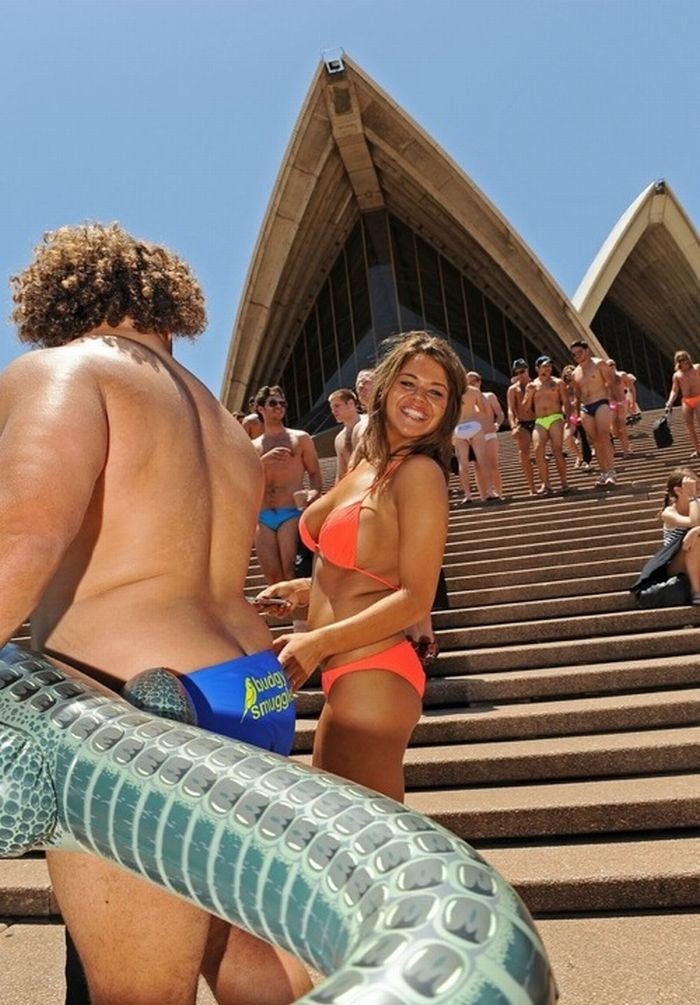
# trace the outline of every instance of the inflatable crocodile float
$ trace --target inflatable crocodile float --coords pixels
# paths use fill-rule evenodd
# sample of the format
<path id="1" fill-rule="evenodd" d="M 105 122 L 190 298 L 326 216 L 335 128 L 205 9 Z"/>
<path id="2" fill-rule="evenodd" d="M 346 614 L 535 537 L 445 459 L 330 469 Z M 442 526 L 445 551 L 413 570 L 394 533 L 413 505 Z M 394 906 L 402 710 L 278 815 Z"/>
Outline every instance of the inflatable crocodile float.
<path id="1" fill-rule="evenodd" d="M 351 1005 L 551 1005 L 557 996 L 546 954 L 529 914 L 511 887 L 467 844 L 431 820 L 368 789 L 188 724 L 155 716 L 134 705 L 157 702 L 162 713 L 187 718 L 186 697 L 175 675 L 157 670 L 135 682 L 130 703 L 64 671 L 41 656 L 9 644 L 0 651 L 0 857 L 18 856 L 37 848 L 90 851 L 297 955 L 329 977 L 299 1001 Z"/>

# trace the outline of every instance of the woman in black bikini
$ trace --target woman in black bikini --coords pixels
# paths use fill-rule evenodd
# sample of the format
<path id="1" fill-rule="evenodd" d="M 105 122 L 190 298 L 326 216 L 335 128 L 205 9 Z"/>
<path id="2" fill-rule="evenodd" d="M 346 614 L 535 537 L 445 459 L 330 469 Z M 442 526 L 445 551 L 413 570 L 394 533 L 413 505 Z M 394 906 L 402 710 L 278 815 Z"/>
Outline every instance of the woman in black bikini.
<path id="1" fill-rule="evenodd" d="M 281 582 L 261 594 L 288 600 L 287 610 L 309 603 L 309 631 L 276 639 L 276 648 L 295 691 L 320 664 L 326 702 L 315 737 L 313 764 L 366 785 L 401 801 L 404 795 L 403 760 L 409 737 L 421 714 L 425 678 L 423 668 L 404 631 L 430 611 L 443 555 L 448 519 L 447 472 L 450 458 L 452 431 L 458 419 L 465 378 L 462 364 L 445 340 L 421 332 L 399 335 L 377 368 L 367 428 L 351 470 L 339 484 L 304 511 L 302 535 L 316 553 L 312 579 Z"/>

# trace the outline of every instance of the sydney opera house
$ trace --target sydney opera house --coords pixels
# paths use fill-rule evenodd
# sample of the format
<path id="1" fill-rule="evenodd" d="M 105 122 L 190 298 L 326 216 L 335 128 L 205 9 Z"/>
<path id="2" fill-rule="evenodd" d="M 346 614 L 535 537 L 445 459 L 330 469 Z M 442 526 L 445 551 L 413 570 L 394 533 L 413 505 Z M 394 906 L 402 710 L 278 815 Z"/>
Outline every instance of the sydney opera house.
<path id="1" fill-rule="evenodd" d="M 574 338 L 585 337 L 599 356 L 614 358 L 620 367 L 635 374 L 641 408 L 660 407 L 669 389 L 673 352 L 682 346 L 700 359 L 700 241 L 692 223 L 664 180 L 651 183 L 619 218 L 570 301 L 511 225 L 446 152 L 351 60 L 339 54 L 323 61 L 316 72 L 281 166 L 252 259 L 234 327 L 221 396 L 229 409 L 245 408 L 250 395 L 262 384 L 283 384 L 289 401 L 288 421 L 315 433 L 333 423 L 325 399 L 335 387 L 352 385 L 357 370 L 373 363 L 379 343 L 388 336 L 410 328 L 424 328 L 448 338 L 466 365 L 481 372 L 488 387 L 504 398 L 512 359 L 548 353 L 560 367 L 571 360 L 567 347 Z"/>

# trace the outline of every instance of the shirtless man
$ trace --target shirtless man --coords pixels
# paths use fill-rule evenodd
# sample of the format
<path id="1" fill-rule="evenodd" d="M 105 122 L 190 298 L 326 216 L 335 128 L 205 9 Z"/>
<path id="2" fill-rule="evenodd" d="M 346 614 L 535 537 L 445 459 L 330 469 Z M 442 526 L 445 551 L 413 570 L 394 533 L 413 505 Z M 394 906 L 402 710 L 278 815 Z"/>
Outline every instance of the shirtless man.
<path id="1" fill-rule="evenodd" d="M 515 439 L 522 470 L 530 495 L 535 495 L 534 475 L 530 458 L 530 452 L 534 427 L 534 412 L 531 404 L 525 407 L 523 401 L 527 387 L 530 381 L 527 363 L 524 359 L 520 358 L 513 361 L 511 370 L 512 380 L 507 393 L 507 403 L 508 419 L 511 430 L 511 434 Z"/>
<path id="2" fill-rule="evenodd" d="M 592 356 L 587 341 L 578 338 L 569 346 L 576 365 L 573 377 L 576 406 L 589 442 L 595 449 L 600 470 L 597 486 L 616 485 L 616 474 L 614 468 L 614 451 L 610 436 L 611 418 L 611 410 L 609 404 L 612 394 L 610 370 L 603 360 Z"/>
<path id="3" fill-rule="evenodd" d="M 294 728 L 292 703 L 254 737 L 240 734 L 246 678 L 268 676 L 275 661 L 269 631 L 242 594 L 262 489 L 260 462 L 240 425 L 196 378 L 171 357 L 173 336 L 196 336 L 207 323 L 201 291 L 186 265 L 168 250 L 135 240 L 118 227 L 91 224 L 48 233 L 29 267 L 13 279 L 19 339 L 43 347 L 14 361 L 0 378 L 0 644 L 31 614 L 31 647 L 79 668 L 115 691 L 146 667 L 165 666 L 179 674 L 192 699 L 211 692 L 213 669 L 226 683 L 202 725 L 278 750 L 290 747 Z M 109 863 L 83 852 L 49 852 L 46 859 L 61 912 L 84 962 L 93 1005 L 166 1002 L 170 1005 L 194 1005 L 200 969 L 222 1005 L 286 1004 L 310 987 L 304 967 L 291 957 Z"/>
<path id="4" fill-rule="evenodd" d="M 693 449 L 690 456 L 694 458 L 700 456 L 700 439 L 696 426 L 696 422 L 700 422 L 700 364 L 693 363 L 688 352 L 680 349 L 674 356 L 675 371 L 673 375 L 671 390 L 665 406 L 666 412 L 670 413 L 673 404 L 679 395 L 681 396 L 683 416 L 690 441 Z"/>
<path id="5" fill-rule="evenodd" d="M 551 444 L 551 449 L 560 479 L 562 492 L 566 493 L 570 491 L 567 481 L 566 461 L 563 455 L 563 438 L 565 423 L 568 419 L 569 399 L 565 384 L 562 380 L 552 376 L 552 359 L 545 355 L 540 355 L 534 363 L 538 377 L 528 384 L 522 406 L 533 408 L 535 415 L 535 424 L 533 434 L 533 444 L 541 483 L 536 495 L 549 495 L 552 491 L 546 454 L 547 443 Z"/>
<path id="6" fill-rule="evenodd" d="M 605 361 L 610 371 L 611 381 L 611 392 L 610 407 L 612 412 L 611 433 L 618 438 L 625 459 L 630 456 L 630 445 L 627 424 L 628 411 L 627 406 L 628 399 L 626 392 L 631 383 L 626 372 L 617 370 L 616 360 L 609 359 Z"/>
<path id="7" fill-rule="evenodd" d="M 242 426 L 251 440 L 255 439 L 262 435 L 264 431 L 264 425 L 260 414 L 255 405 L 255 398 L 251 397 L 248 402 L 249 414 L 245 415 L 242 421 Z"/>
<path id="8" fill-rule="evenodd" d="M 501 500 L 502 485 L 499 466 L 497 431 L 504 418 L 501 406 L 495 394 L 482 391 L 482 377 L 477 371 L 468 371 L 467 376 L 467 386 L 476 389 L 481 396 L 477 406 L 476 419 L 480 423 L 483 433 L 483 440 L 479 439 L 476 450 L 472 444 L 472 450 L 476 459 L 475 474 L 481 500 Z"/>
<path id="9" fill-rule="evenodd" d="M 355 391 L 362 413 L 360 416 L 359 425 L 357 432 L 358 439 L 362 436 L 367 425 L 369 408 L 374 382 L 374 370 L 366 368 L 359 371 L 355 380 Z"/>
<path id="10" fill-rule="evenodd" d="M 477 485 L 482 499 L 498 497 L 493 488 L 488 454 L 485 441 L 485 432 L 490 431 L 493 425 L 492 413 L 474 378 L 480 379 L 476 372 L 470 371 L 467 375 L 467 388 L 462 398 L 462 406 L 459 422 L 455 429 L 453 442 L 459 468 L 460 483 L 464 494 L 461 505 L 468 505 L 472 503 L 470 484 L 470 447 L 473 452 L 478 470 Z M 473 383 L 468 383 L 471 375 Z"/>
<path id="11" fill-rule="evenodd" d="M 577 410 L 573 377 L 575 366 L 572 364 L 568 364 L 561 369 L 561 378 L 564 382 L 568 397 L 569 404 L 568 411 L 568 419 L 565 423 L 563 446 L 565 452 L 569 447 L 576 455 L 575 468 L 586 472 L 590 471 L 592 452 Z"/>
<path id="12" fill-rule="evenodd" d="M 304 487 L 304 477 L 307 473 L 311 491 L 307 497 L 307 505 L 321 493 L 322 480 L 317 453 L 312 439 L 307 432 L 287 428 L 284 424 L 286 401 L 282 388 L 278 386 L 264 386 L 256 393 L 255 404 L 264 422 L 264 433 L 252 442 L 263 464 L 265 488 L 255 539 L 256 553 L 267 585 L 293 578 L 297 545 L 297 526 L 300 514 L 293 494 Z"/>
<path id="13" fill-rule="evenodd" d="M 340 481 L 347 471 L 350 459 L 360 439 L 360 417 L 357 406 L 359 402 L 354 392 L 349 389 L 343 388 L 332 392 L 328 399 L 331 412 L 336 421 L 344 426 L 334 439 L 334 446 L 337 460 L 336 483 Z"/>

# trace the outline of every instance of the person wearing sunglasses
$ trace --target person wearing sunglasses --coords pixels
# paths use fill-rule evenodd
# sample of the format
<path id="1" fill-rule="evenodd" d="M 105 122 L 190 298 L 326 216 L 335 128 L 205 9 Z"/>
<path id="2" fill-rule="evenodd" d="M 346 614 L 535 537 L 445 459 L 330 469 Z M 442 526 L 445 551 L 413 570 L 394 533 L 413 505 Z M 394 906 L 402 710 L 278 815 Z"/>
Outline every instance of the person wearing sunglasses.
<path id="1" fill-rule="evenodd" d="M 278 386 L 262 386 L 255 395 L 255 406 L 265 427 L 262 435 L 252 441 L 262 463 L 264 476 L 264 492 L 255 539 L 256 552 L 266 583 L 270 584 L 293 577 L 297 552 L 298 534 L 297 529 L 300 513 L 294 495 L 304 488 L 305 478 L 308 478 L 307 504 L 316 499 L 322 490 L 322 478 L 317 454 L 312 438 L 303 430 L 292 429 L 285 426 L 286 400 L 283 389 Z"/>
<path id="2" fill-rule="evenodd" d="M 528 366 L 526 360 L 521 357 L 513 361 L 511 369 L 512 380 L 507 392 L 507 400 L 508 418 L 512 435 L 515 439 L 519 458 L 529 495 L 535 495 L 535 485 L 534 474 L 530 456 L 535 422 L 534 410 L 531 402 L 526 406 L 523 402 L 530 379 Z"/>

